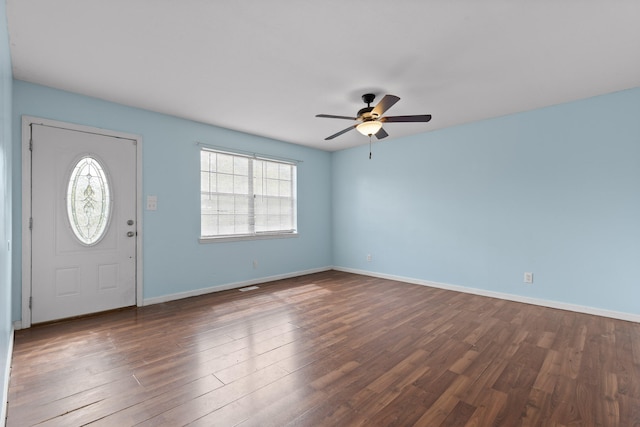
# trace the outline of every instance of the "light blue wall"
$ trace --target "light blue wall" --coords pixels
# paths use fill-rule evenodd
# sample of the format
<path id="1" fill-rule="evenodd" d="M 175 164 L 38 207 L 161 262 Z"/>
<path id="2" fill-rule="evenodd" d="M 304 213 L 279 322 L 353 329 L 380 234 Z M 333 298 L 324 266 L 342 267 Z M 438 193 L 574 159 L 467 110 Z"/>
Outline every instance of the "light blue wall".
<path id="1" fill-rule="evenodd" d="M 546 300 L 640 315 L 640 88 L 386 142 L 374 143 L 372 160 L 368 160 L 368 146 L 338 152 L 333 155 L 333 259 L 336 266 Z M 523 272 L 534 272 L 534 285 L 523 285 Z M 390 124 L 385 127 L 391 135 L 397 125 Z M 372 262 L 366 262 L 366 254 L 372 254 Z"/>
<path id="2" fill-rule="evenodd" d="M 6 19 L 6 0 L 0 0 L 0 423 L 4 422 L 2 415 L 6 399 L 4 386 L 5 382 L 5 370 L 9 355 L 11 332 L 11 251 L 10 247 L 12 218 L 11 213 L 11 158 L 12 148 L 11 144 L 12 126 L 11 114 L 12 102 L 12 78 L 11 61 L 9 51 L 9 42 Z"/>
<path id="3" fill-rule="evenodd" d="M 145 299 L 231 283 L 335 265 L 343 267 L 640 315 L 640 190 L 640 88 L 599 97 L 374 144 L 372 160 L 368 160 L 367 145 L 332 154 L 171 117 L 14 80 L 13 93 L 13 217 L 20 219 L 20 117 L 24 114 L 139 134 L 144 138 L 143 194 L 159 196 L 159 211 L 144 213 L 144 279 Z M 196 140 L 216 145 L 303 160 L 299 168 L 299 238 L 198 245 L 198 185 Z M 13 318 L 20 319 L 20 220 L 13 223 Z M 521 282 L 524 271 L 533 271 L 535 283 L 527 286 Z M 259 269 L 252 269 L 253 259 L 258 260 Z M 372 262 L 366 262 L 366 254 L 373 254 Z"/>
<path id="4" fill-rule="evenodd" d="M 21 187 L 21 115 L 28 115 L 137 134 L 143 137 L 143 194 L 158 196 L 158 211 L 144 211 L 143 226 L 144 252 L 144 298 L 151 298 L 261 278 L 328 267 L 331 263 L 330 153 L 245 134 L 53 89 L 16 80 L 13 87 L 14 163 L 13 203 L 15 252 L 14 258 L 13 301 L 14 317 L 19 318 L 21 293 L 20 265 Z M 298 169 L 298 238 L 199 244 L 199 148 L 196 141 L 234 149 L 301 160 Z M 253 269 L 252 260 L 257 260 L 259 268 Z"/>

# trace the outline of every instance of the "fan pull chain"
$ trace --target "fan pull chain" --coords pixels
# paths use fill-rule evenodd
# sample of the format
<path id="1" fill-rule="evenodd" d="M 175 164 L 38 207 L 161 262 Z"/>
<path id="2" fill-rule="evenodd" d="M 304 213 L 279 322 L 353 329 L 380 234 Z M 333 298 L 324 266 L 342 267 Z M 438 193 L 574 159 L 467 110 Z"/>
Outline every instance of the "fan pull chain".
<path id="1" fill-rule="evenodd" d="M 371 143 L 371 133 L 369 136 L 370 148 L 369 159 L 373 158 L 372 157 L 371 148 L 372 141 Z"/>

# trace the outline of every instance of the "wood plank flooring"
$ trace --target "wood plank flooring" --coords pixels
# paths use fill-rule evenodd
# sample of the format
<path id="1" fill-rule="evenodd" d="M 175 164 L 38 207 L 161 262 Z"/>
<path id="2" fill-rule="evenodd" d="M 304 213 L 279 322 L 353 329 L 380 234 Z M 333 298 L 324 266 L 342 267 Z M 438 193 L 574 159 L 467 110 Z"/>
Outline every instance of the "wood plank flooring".
<path id="1" fill-rule="evenodd" d="M 16 333 L 8 403 L 7 426 L 181 426 L 539 426 L 640 426 L 640 324 L 333 271 L 260 285 L 260 289 L 244 292 L 235 290 L 30 328 Z"/>

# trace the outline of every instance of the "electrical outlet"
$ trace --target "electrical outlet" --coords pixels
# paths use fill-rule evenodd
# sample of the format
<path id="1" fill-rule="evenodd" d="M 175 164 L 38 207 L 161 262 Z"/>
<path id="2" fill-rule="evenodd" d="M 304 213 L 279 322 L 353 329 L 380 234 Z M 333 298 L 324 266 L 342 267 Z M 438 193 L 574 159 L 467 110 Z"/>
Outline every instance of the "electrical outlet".
<path id="1" fill-rule="evenodd" d="M 253 260 L 252 265 L 253 265 L 253 269 L 257 269 L 258 268 L 258 264 L 257 260 Z"/>
<path id="2" fill-rule="evenodd" d="M 524 275 L 524 283 L 532 284 L 533 282 L 533 273 L 531 272 L 525 272 Z"/>
<path id="3" fill-rule="evenodd" d="M 371 262 L 372 260 L 372 256 L 371 254 L 367 254 L 366 258 L 367 262 Z"/>

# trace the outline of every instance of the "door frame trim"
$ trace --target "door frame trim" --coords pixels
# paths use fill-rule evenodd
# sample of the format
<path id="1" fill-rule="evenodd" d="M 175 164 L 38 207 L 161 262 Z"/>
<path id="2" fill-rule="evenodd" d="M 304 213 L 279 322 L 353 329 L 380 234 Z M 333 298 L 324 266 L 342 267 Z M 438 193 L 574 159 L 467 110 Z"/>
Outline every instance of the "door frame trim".
<path id="1" fill-rule="evenodd" d="M 32 254 L 31 232 L 29 225 L 32 208 L 32 178 L 30 144 L 30 125 L 36 124 L 83 132 L 93 133 L 105 136 L 132 140 L 136 142 L 136 215 L 137 231 L 135 284 L 136 306 L 143 306 L 143 230 L 142 175 L 142 136 L 133 134 L 59 121 L 23 115 L 22 120 L 22 223 L 22 269 L 21 328 L 29 328 L 31 324 L 31 310 L 29 306 L 29 302 L 31 295 L 31 285 L 32 278 L 31 274 Z"/>

